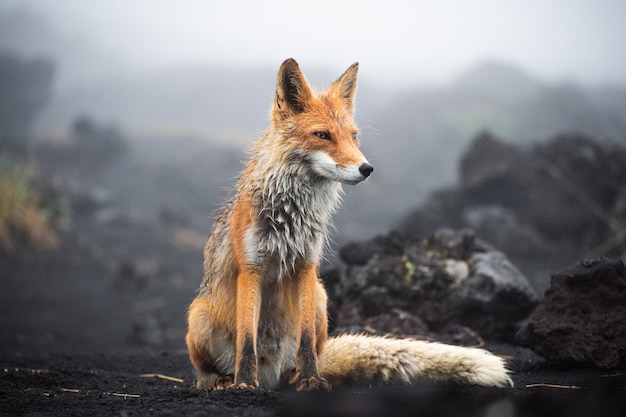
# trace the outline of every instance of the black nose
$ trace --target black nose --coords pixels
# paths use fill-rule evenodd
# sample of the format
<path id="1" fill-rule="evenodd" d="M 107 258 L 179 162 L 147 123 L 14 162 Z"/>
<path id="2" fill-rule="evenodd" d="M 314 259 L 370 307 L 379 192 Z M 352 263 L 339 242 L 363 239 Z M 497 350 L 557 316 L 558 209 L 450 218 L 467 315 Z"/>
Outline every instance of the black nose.
<path id="1" fill-rule="evenodd" d="M 374 169 L 373 166 L 368 163 L 364 163 L 359 166 L 359 170 L 361 174 L 365 177 L 367 177 L 372 173 Z"/>

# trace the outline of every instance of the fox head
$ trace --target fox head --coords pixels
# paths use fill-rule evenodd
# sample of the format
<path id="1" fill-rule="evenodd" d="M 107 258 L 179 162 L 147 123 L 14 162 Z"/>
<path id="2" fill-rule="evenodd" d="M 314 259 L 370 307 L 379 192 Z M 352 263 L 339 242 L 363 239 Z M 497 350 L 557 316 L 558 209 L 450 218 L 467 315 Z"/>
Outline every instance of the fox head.
<path id="1" fill-rule="evenodd" d="M 371 173 L 373 169 L 358 147 L 358 130 L 353 120 L 354 108 L 354 98 L 356 90 L 358 63 L 353 64 L 324 92 L 318 93 L 313 91 L 294 59 L 287 59 L 280 67 L 277 78 L 276 94 L 271 113 L 273 127 L 288 142 L 282 145 L 298 148 L 314 173 L 320 177 L 348 184 L 356 184 L 366 179 Z"/>

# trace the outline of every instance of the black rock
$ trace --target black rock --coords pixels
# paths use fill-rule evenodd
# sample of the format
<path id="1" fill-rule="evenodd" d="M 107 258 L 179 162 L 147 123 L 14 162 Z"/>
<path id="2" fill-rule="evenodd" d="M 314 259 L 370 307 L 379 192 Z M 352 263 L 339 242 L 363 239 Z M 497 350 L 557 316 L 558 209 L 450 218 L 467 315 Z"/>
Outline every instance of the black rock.
<path id="1" fill-rule="evenodd" d="M 588 366 L 607 369 L 626 367 L 626 269 L 622 261 L 600 258 L 593 260 L 585 260 L 563 271 L 553 274 L 550 288 L 546 291 L 544 300 L 540 303 L 526 327 L 517 334 L 518 342 L 532 349 L 553 364 L 568 366 Z"/>
<path id="2" fill-rule="evenodd" d="M 401 241 L 392 237 L 380 237 L 368 242 L 350 245 L 350 259 L 360 259 L 342 271 L 339 286 L 341 290 L 334 293 L 339 299 L 338 326 L 348 326 L 356 323 L 346 321 L 341 318 L 366 322 L 372 327 L 385 321 L 371 319 L 377 317 L 385 317 L 397 308 L 407 313 L 406 317 L 415 317 L 424 322 L 432 332 L 440 332 L 454 324 L 468 327 L 482 337 L 500 341 L 512 341 L 518 329 L 518 323 L 527 318 L 539 299 L 525 278 L 503 253 L 496 250 L 486 243 L 476 238 L 470 230 L 439 229 L 427 239 L 418 242 L 407 240 Z M 425 335 L 424 326 L 416 326 L 413 335 Z M 404 326 L 393 324 L 393 328 L 401 328 L 404 335 L 412 333 Z M 392 328 L 377 328 L 381 330 L 393 332 Z M 363 253 L 358 253 L 357 248 L 363 248 Z M 390 242 L 390 246 L 385 246 L 385 242 Z"/>

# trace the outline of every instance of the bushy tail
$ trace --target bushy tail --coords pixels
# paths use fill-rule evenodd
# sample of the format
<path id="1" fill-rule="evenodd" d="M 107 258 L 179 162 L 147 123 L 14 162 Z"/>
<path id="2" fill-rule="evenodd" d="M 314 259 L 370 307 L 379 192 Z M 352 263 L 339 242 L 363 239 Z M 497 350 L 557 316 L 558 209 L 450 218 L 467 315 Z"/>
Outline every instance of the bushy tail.
<path id="1" fill-rule="evenodd" d="M 502 387 L 513 384 L 505 365 L 504 360 L 483 349 L 462 347 L 426 341 L 348 334 L 329 339 L 319 360 L 319 375 L 335 386 L 352 385 L 410 384 L 422 380 L 448 381 L 485 386 Z"/>

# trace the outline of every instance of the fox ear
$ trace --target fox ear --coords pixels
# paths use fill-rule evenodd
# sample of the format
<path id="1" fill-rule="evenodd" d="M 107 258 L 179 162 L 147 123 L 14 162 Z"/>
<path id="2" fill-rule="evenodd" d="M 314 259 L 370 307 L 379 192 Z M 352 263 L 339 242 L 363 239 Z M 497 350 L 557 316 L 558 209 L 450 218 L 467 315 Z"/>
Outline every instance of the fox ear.
<path id="1" fill-rule="evenodd" d="M 311 88 L 295 60 L 291 58 L 283 62 L 279 70 L 277 78 L 276 94 L 273 111 L 276 114 L 286 115 L 299 113 L 304 111 L 307 101 L 311 99 L 313 95 Z"/>
<path id="2" fill-rule="evenodd" d="M 358 68 L 359 64 L 356 62 L 348 68 L 331 86 L 329 89 L 332 93 L 338 95 L 344 102 L 347 109 L 352 113 L 354 110 L 354 97 L 356 92 L 357 76 Z"/>

